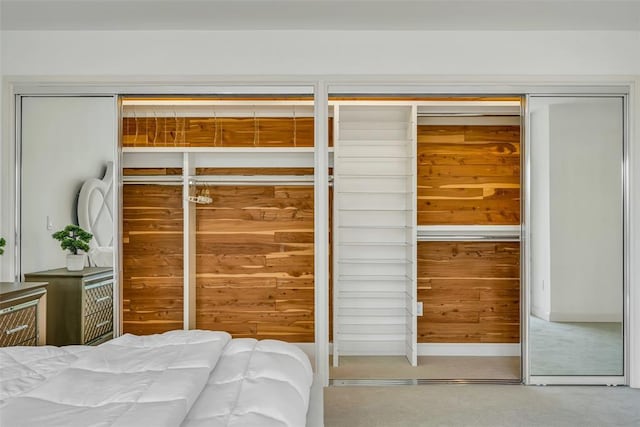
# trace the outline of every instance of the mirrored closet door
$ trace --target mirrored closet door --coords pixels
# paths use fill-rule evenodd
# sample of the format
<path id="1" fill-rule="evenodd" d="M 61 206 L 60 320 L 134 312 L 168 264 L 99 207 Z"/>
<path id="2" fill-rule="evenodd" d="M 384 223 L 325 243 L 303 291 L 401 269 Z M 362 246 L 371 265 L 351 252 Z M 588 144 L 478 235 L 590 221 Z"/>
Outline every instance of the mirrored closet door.
<path id="1" fill-rule="evenodd" d="M 585 97 L 544 97 L 529 98 L 530 138 L 530 232 L 529 237 L 530 259 L 529 370 L 532 383 L 623 383 L 624 367 L 624 141 L 624 98 L 619 96 Z"/>
<path id="2" fill-rule="evenodd" d="M 114 205 L 114 169 L 117 135 L 117 102 L 114 96 L 23 96 L 18 98 L 18 109 L 20 121 L 18 146 L 20 179 L 18 209 L 20 244 L 18 268 L 21 280 L 47 282 L 47 344 L 57 345 L 78 344 L 96 344 L 112 337 L 117 318 L 114 301 L 117 288 L 114 284 L 114 238 L 116 225 Z M 87 248 L 78 250 L 82 262 L 75 268 L 68 264 L 67 257 L 74 251 L 61 248 L 61 241 L 54 239 L 52 235 L 68 226 L 78 226 L 92 235 Z"/>

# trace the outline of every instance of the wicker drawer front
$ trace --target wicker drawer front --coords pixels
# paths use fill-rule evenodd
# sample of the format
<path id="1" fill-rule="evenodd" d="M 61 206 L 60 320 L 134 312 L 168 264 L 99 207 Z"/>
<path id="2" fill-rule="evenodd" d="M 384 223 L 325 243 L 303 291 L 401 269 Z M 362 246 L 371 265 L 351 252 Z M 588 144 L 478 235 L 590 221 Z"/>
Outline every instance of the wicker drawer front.
<path id="1" fill-rule="evenodd" d="M 85 294 L 84 299 L 84 314 L 87 316 L 100 311 L 107 310 L 112 310 L 113 304 L 113 282 L 110 280 L 105 282 L 101 282 L 97 284 L 87 285 L 84 290 Z"/>
<path id="2" fill-rule="evenodd" d="M 37 336 L 37 302 L 33 301 L 16 307 L 11 307 L 4 309 L 4 313 L 0 314 L 0 347 L 20 345 L 36 345 L 34 344 L 23 344 L 23 342 L 30 340 L 34 341 Z"/>
<path id="3" fill-rule="evenodd" d="M 29 338 L 28 340 L 21 342 L 16 345 L 21 346 L 37 346 L 37 337 L 32 337 L 34 338 Z"/>
<path id="4" fill-rule="evenodd" d="M 113 311 L 111 309 L 98 312 L 85 317 L 84 322 L 84 334 L 83 345 L 107 333 L 112 332 L 113 326 Z"/>

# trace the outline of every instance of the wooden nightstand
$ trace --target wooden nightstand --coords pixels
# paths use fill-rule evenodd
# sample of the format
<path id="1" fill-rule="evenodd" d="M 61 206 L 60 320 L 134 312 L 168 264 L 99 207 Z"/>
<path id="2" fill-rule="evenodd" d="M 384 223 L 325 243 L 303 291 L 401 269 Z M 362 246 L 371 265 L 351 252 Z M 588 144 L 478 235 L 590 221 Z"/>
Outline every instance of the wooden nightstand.
<path id="1" fill-rule="evenodd" d="M 0 282 L 0 347 L 13 346 L 27 346 L 44 345 L 46 341 L 46 328 L 47 282 Z"/>
<path id="2" fill-rule="evenodd" d="M 80 271 L 69 271 L 64 268 L 25 274 L 25 281 L 44 281 L 49 282 L 47 304 L 47 344 L 54 345 L 86 344 L 93 345 L 101 343 L 113 337 L 113 270 L 109 267 L 90 267 Z"/>

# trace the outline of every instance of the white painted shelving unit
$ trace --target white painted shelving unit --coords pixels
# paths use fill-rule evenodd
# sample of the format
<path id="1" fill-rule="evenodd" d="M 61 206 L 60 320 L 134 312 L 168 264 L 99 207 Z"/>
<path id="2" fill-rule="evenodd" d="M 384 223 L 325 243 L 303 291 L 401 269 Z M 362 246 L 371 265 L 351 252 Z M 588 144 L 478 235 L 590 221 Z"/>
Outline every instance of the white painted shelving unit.
<path id="1" fill-rule="evenodd" d="M 333 364 L 338 367 L 340 355 L 405 355 L 412 366 L 417 364 L 416 307 L 416 164 L 416 107 L 412 105 L 388 105 L 336 104 L 334 108 L 335 143 L 334 154 L 334 270 L 334 305 Z"/>

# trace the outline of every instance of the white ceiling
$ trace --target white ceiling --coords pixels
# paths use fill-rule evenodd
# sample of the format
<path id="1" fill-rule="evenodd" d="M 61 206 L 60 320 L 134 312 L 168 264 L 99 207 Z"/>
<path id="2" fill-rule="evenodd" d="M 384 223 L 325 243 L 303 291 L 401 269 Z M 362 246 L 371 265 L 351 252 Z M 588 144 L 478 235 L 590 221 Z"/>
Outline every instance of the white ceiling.
<path id="1" fill-rule="evenodd" d="M 621 30 L 640 31 L 640 0 L 413 0 L 145 0 L 0 0 L 0 25 L 3 30 L 298 30 L 302 29 L 311 30 Z"/>

